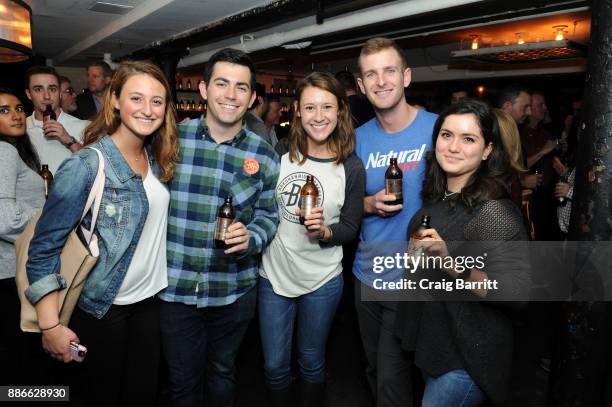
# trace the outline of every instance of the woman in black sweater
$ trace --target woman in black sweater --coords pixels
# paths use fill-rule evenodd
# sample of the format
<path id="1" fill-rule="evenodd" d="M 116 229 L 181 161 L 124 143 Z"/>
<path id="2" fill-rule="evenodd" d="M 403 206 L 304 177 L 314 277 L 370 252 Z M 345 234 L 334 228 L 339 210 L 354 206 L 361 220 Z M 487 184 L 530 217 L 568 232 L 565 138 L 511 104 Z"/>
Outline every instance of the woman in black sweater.
<path id="1" fill-rule="evenodd" d="M 395 330 L 401 338 L 405 349 L 415 352 L 415 363 L 422 371 L 426 383 L 422 407 L 478 406 L 486 400 L 495 403 L 504 401 L 511 370 L 513 333 L 509 313 L 527 300 L 529 289 L 529 266 L 526 259 L 526 236 L 519 209 L 509 200 L 509 182 L 511 171 L 494 113 L 486 104 L 473 100 L 465 100 L 448 108 L 437 120 L 433 134 L 434 150 L 428 153 L 423 193 L 424 207 L 414 215 L 409 227 L 409 233 L 414 233 L 423 215 L 431 216 L 431 228 L 418 232 L 413 244 L 421 248 L 430 259 L 437 257 L 446 261 L 429 263 L 430 268 L 422 267 L 415 275 L 426 301 L 400 303 Z M 467 266 L 466 257 L 475 258 L 477 263 Z M 439 287 L 451 287 L 449 292 Z"/>

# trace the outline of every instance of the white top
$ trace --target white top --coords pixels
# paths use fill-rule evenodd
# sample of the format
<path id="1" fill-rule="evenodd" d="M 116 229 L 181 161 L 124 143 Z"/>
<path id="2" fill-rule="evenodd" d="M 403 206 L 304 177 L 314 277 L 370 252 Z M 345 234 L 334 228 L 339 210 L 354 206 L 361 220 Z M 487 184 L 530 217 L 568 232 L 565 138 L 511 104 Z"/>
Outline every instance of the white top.
<path id="1" fill-rule="evenodd" d="M 320 192 L 317 206 L 323 206 L 324 212 L 325 224 L 338 223 L 343 205 L 344 206 L 346 178 L 344 164 L 337 165 L 331 160 L 320 160 L 309 158 L 300 166 L 297 161 L 290 162 L 288 153 L 281 156 L 281 168 L 275 193 L 279 209 L 280 221 L 275 237 L 264 251 L 260 268 L 260 275 L 270 280 L 275 293 L 287 297 L 297 297 L 314 291 L 341 273 L 343 252 L 342 246 L 321 247 L 318 240 L 309 238 L 305 226 L 301 225 L 295 211 L 299 206 L 299 194 L 308 174 L 313 175 L 315 184 Z"/>
<path id="2" fill-rule="evenodd" d="M 57 139 L 48 139 L 44 136 L 43 129 L 43 122 L 35 119 L 34 113 L 27 118 L 27 133 L 38 154 L 41 164 L 48 164 L 50 171 L 55 174 L 61 163 L 72 154 L 71 150 L 65 146 Z M 62 111 L 57 120 L 64 127 L 68 134 L 75 138 L 79 143 L 83 143 L 83 131 L 90 122 L 86 120 L 81 120 Z"/>
<path id="3" fill-rule="evenodd" d="M 117 305 L 126 305 L 133 304 L 153 296 L 163 289 L 167 287 L 166 241 L 167 219 L 170 195 L 167 189 L 155 176 L 150 169 L 143 183 L 149 205 L 148 215 L 128 270 L 116 297 L 113 303 Z"/>

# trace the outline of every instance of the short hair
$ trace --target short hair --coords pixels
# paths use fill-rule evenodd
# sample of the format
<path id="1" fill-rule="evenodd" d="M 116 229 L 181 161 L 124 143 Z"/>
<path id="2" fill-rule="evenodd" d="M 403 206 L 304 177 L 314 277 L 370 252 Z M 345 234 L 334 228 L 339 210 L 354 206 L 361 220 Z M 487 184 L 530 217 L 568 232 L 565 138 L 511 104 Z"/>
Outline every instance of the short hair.
<path id="1" fill-rule="evenodd" d="M 113 73 L 112 69 L 106 62 L 102 61 L 93 61 L 88 64 L 87 68 L 94 67 L 98 67 L 102 68 L 103 74 L 106 77 L 112 77 Z"/>
<path id="2" fill-rule="evenodd" d="M 393 49 L 397 52 L 400 57 L 402 64 L 402 68 L 406 68 L 408 66 L 406 57 L 404 51 L 398 46 L 396 42 L 390 39 L 382 37 L 378 37 L 367 40 L 366 43 L 362 46 L 358 60 L 358 64 L 360 73 L 361 76 L 362 70 L 360 62 L 362 56 L 365 56 L 377 53 L 381 51 L 389 48 Z"/>
<path id="3" fill-rule="evenodd" d="M 509 159 L 509 155 L 504 148 L 497 119 L 492 109 L 485 103 L 478 100 L 466 98 L 455 104 L 449 106 L 438 118 L 434 126 L 432 137 L 432 149 L 426 154 L 426 171 L 423 186 L 422 196 L 425 203 L 430 204 L 444 199 L 445 193 L 447 187 L 446 174 L 438 162 L 435 153 L 435 147 L 442 126 L 447 117 L 453 115 L 466 115 L 471 114 L 475 117 L 483 137 L 485 146 L 492 144 L 493 148 L 487 159 L 482 161 L 477 170 L 472 174 L 461 192 L 454 199 L 459 199 L 469 208 L 473 208 L 483 201 L 510 197 L 509 185 L 512 174 Z"/>
<path id="4" fill-rule="evenodd" d="M 62 83 L 69 82 L 67 83 L 72 83 L 72 82 L 68 77 L 61 75 L 59 77 L 60 81 L 60 85 Z"/>
<path id="5" fill-rule="evenodd" d="M 339 81 L 332 74 L 325 72 L 312 72 L 299 83 L 296 92 L 297 109 L 298 109 L 304 89 L 311 87 L 318 88 L 328 92 L 336 97 L 338 104 L 338 118 L 336 127 L 328 137 L 328 142 L 329 150 L 336 155 L 336 163 L 342 163 L 354 152 L 355 146 L 355 137 L 350 108 L 350 105 L 343 88 Z M 289 157 L 290 161 L 298 161 L 300 165 L 305 162 L 308 155 L 308 136 L 302 124 L 301 119 L 298 114 L 294 114 L 291 120 L 291 124 L 288 137 Z"/>
<path id="6" fill-rule="evenodd" d="M 142 74 L 147 75 L 156 80 L 162 85 L 165 91 L 165 108 L 163 124 L 153 135 L 147 138 L 147 143 L 151 143 L 152 152 L 160 170 L 160 181 L 167 182 L 172 179 L 175 171 L 175 166 L 179 156 L 179 146 L 176 122 L 176 113 L 170 86 L 165 75 L 158 66 L 148 61 L 138 61 L 124 60 L 118 67 L 105 93 L 102 108 L 84 131 L 84 146 L 95 143 L 107 135 L 114 134 L 122 123 L 119 111 L 113 106 L 112 97 L 120 98 L 123 87 L 130 77 Z"/>
<path id="7" fill-rule="evenodd" d="M 357 87 L 356 81 L 354 76 L 352 72 L 346 71 L 340 71 L 335 74 L 335 77 L 340 83 L 344 88 L 346 92 L 346 90 L 351 90 L 356 91 Z"/>
<path id="8" fill-rule="evenodd" d="M 257 82 L 255 85 L 254 89 L 256 93 L 257 97 L 249 110 L 251 110 L 259 106 L 260 105 L 259 98 L 260 97 L 265 101 L 266 97 L 265 86 L 262 84 Z"/>
<path id="9" fill-rule="evenodd" d="M 467 97 L 470 97 L 470 90 L 465 86 L 455 86 L 450 89 L 450 94 L 452 95 L 453 93 L 464 92 L 466 93 Z"/>
<path id="10" fill-rule="evenodd" d="M 516 83 L 508 85 L 502 89 L 499 93 L 497 97 L 497 103 L 495 107 L 502 108 L 505 102 L 513 103 L 519 96 L 522 91 L 528 94 L 532 94 L 531 93 L 528 88 L 523 85 Z"/>
<path id="11" fill-rule="evenodd" d="M 31 66 L 25 73 L 25 88 L 29 90 L 30 81 L 32 76 L 35 75 L 42 74 L 55 76 L 58 82 L 58 86 L 62 83 L 59 75 L 55 69 L 55 68 L 48 66 Z"/>
<path id="12" fill-rule="evenodd" d="M 226 48 L 217 52 L 210 58 L 205 67 L 204 72 L 203 79 L 207 86 L 208 86 L 213 73 L 214 67 L 218 62 L 226 62 L 247 67 L 251 73 L 250 87 L 251 91 L 255 90 L 256 78 L 256 71 L 252 60 L 249 55 L 242 51 L 230 48 Z"/>

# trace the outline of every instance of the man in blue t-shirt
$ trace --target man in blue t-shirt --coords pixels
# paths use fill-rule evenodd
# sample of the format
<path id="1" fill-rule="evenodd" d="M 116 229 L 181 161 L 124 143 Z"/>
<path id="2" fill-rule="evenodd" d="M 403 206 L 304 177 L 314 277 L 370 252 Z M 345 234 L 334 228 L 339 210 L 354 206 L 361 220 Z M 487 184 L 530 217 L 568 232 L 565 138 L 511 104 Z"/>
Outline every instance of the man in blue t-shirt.
<path id="1" fill-rule="evenodd" d="M 404 90 L 411 82 L 411 71 L 407 64 L 402 50 L 391 40 L 384 38 L 375 38 L 367 41 L 361 50 L 358 62 L 360 71 L 358 85 L 374 107 L 376 117 L 357 129 L 356 154 L 362 159 L 366 172 L 366 196 L 364 200 L 364 217 L 352 272 L 361 283 L 356 285 L 356 306 L 361 335 L 368 363 L 368 379 L 378 406 L 412 406 L 411 366 L 393 332 L 397 303 L 390 301 L 362 301 L 362 294 L 373 294 L 384 299 L 387 293 L 375 291 L 378 286 L 374 281 L 391 281 L 399 279 L 403 270 L 392 267 L 381 272 L 373 267 L 373 258 L 394 255 L 407 249 L 406 235 L 408 223 L 413 215 L 421 206 L 421 191 L 425 167 L 425 153 L 430 147 L 436 115 L 412 107 L 405 101 Z M 385 193 L 385 173 L 393 156 L 403 172 L 403 205 L 389 205 L 396 197 Z"/>

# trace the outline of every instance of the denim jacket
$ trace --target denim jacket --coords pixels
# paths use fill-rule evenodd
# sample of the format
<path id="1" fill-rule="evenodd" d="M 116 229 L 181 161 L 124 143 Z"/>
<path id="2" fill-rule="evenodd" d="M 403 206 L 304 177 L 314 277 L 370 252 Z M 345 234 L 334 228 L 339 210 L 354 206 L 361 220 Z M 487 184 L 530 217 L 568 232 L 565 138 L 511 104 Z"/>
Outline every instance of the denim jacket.
<path id="1" fill-rule="evenodd" d="M 105 183 L 101 205 L 95 229 L 99 246 L 99 257 L 96 265 L 89 275 L 78 303 L 80 308 L 97 318 L 102 318 L 111 306 L 124 279 L 143 229 L 148 213 L 148 203 L 141 176 L 134 173 L 108 135 L 92 146 L 100 150 L 105 159 Z M 60 274 L 60 254 L 68 236 L 78 223 L 97 172 L 98 158 L 94 150 L 86 148 L 74 154 L 62 163 L 55 176 L 53 187 L 44 207 L 29 248 L 27 267 L 28 278 L 31 283 L 25 294 L 31 303 L 35 304 L 48 293 L 66 287 L 66 282 Z M 89 226 L 91 222 L 91 210 L 84 219 L 84 225 Z M 151 168 L 157 176 L 157 167 L 149 157 Z"/>

